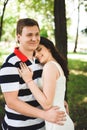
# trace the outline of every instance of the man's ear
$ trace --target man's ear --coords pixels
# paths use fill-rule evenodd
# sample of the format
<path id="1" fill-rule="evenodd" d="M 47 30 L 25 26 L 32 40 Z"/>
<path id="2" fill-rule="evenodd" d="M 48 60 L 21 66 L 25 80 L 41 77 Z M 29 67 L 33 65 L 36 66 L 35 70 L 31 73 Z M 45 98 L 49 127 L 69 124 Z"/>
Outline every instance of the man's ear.
<path id="1" fill-rule="evenodd" d="M 17 37 L 17 42 L 20 43 L 20 34 L 18 34 Z"/>
<path id="2" fill-rule="evenodd" d="M 19 35 L 18 33 L 17 38 L 20 39 L 20 34 Z"/>

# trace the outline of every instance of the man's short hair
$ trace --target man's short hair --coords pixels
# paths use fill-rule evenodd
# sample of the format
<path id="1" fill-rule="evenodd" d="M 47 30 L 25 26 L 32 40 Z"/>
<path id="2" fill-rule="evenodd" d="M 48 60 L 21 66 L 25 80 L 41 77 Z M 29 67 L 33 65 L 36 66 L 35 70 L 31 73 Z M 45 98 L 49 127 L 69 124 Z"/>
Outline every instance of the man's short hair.
<path id="1" fill-rule="evenodd" d="M 22 18 L 24 19 L 19 19 L 17 23 L 17 27 L 16 34 L 20 34 L 21 36 L 22 32 L 22 29 L 26 26 L 35 26 L 36 25 L 39 29 L 39 25 L 37 21 L 33 19 L 29 18 Z"/>

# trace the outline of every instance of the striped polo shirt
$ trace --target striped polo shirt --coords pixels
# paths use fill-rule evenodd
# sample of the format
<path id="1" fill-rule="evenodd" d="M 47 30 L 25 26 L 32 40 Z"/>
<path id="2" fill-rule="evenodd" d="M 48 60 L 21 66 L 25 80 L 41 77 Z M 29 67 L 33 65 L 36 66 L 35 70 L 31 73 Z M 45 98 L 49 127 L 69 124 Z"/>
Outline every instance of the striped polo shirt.
<path id="1" fill-rule="evenodd" d="M 33 95 L 22 78 L 19 75 L 18 71 L 19 63 L 21 62 L 25 62 L 27 66 L 28 66 L 32 69 L 34 73 L 33 75 L 33 79 L 37 84 L 38 79 L 41 78 L 42 71 L 42 67 L 36 59 L 33 60 L 35 61 L 28 60 L 28 59 L 24 54 L 20 52 L 18 48 L 15 48 L 14 52 L 8 56 L 1 68 L 0 73 L 0 83 L 2 92 L 7 92 L 18 91 L 18 98 L 23 101 L 27 103 L 28 104 L 32 105 L 32 106 L 40 108 L 40 106 L 38 102 L 35 99 Z M 45 124 L 43 120 L 39 118 L 34 118 L 22 115 L 19 113 L 11 109 L 5 104 L 5 115 L 4 120 L 2 124 L 3 130 L 45 130 Z"/>

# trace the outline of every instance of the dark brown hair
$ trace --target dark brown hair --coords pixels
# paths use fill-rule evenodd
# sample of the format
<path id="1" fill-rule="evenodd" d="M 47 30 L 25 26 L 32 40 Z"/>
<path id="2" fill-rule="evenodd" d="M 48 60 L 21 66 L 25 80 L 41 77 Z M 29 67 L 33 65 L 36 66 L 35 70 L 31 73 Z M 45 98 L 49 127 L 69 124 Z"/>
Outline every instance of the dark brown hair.
<path id="1" fill-rule="evenodd" d="M 22 30 L 25 26 L 35 26 L 35 25 L 39 28 L 38 22 L 36 20 L 29 18 L 25 18 L 23 19 L 19 19 L 19 21 L 17 23 L 17 27 L 16 34 L 20 34 L 21 36 Z"/>
<path id="2" fill-rule="evenodd" d="M 69 72 L 67 67 L 67 63 L 66 59 L 62 57 L 58 51 L 58 49 L 54 46 L 53 42 L 48 39 L 44 37 L 41 37 L 40 42 L 41 45 L 43 45 L 48 49 L 49 49 L 53 57 L 61 66 L 67 79 L 68 79 L 68 76 Z"/>

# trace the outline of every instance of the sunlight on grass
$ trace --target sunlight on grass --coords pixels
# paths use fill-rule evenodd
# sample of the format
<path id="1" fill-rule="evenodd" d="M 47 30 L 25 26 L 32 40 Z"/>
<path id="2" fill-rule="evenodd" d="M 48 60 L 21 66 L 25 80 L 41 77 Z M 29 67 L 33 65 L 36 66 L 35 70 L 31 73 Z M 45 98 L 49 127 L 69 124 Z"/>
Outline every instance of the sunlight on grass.
<path id="1" fill-rule="evenodd" d="M 1 93 L 0 98 L 1 101 L 3 99 L 3 95 Z"/>
<path id="2" fill-rule="evenodd" d="M 87 98 L 86 96 L 83 100 L 83 102 L 87 103 Z"/>
<path id="3" fill-rule="evenodd" d="M 85 73 L 87 72 L 87 61 L 85 61 L 77 59 L 73 60 L 75 59 L 68 58 L 68 62 L 69 70 L 82 71 Z M 86 58 L 86 55 L 85 56 Z M 83 58 L 84 60 L 84 57 Z"/>
<path id="4" fill-rule="evenodd" d="M 85 76 L 87 76 L 87 72 L 83 73 L 85 72 L 78 70 L 80 71 L 76 70 L 70 70 L 70 73 L 72 73 L 76 75 L 81 74 Z"/>
<path id="5" fill-rule="evenodd" d="M 76 54 L 72 53 L 70 55 L 70 53 L 67 55 L 69 59 L 79 60 L 83 61 L 87 61 L 87 57 L 86 54 L 82 54 L 74 53 Z"/>

